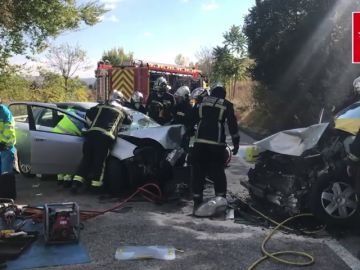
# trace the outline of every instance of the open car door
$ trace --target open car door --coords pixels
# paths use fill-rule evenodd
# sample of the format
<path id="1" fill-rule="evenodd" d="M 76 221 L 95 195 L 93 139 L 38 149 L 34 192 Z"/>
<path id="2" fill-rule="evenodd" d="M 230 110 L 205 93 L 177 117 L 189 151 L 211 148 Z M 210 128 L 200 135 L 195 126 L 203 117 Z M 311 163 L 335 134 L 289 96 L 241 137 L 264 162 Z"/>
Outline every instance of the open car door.
<path id="1" fill-rule="evenodd" d="M 60 132 L 54 128 L 65 116 L 79 125 L 79 131 L 86 127 L 85 120 L 75 114 L 59 109 L 54 106 L 43 104 L 34 104 L 30 103 L 26 104 L 22 103 L 27 107 L 27 120 L 20 119 L 26 123 L 16 123 L 17 134 L 27 134 L 18 139 L 17 146 L 19 157 L 28 161 L 31 168 L 31 173 L 48 174 L 56 174 L 63 173 L 74 174 L 82 158 L 82 151 L 83 137 L 79 134 L 71 134 L 67 132 Z M 9 107 L 14 110 L 17 104 L 13 104 Z M 14 116 L 16 122 L 17 116 Z"/>

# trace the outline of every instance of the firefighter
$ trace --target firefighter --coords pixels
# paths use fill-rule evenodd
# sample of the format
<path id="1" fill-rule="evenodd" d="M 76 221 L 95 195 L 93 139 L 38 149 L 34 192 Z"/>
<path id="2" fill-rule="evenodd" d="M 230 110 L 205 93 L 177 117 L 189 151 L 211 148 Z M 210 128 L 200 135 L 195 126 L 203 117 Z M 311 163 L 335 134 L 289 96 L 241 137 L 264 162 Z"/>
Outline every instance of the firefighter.
<path id="1" fill-rule="evenodd" d="M 174 108 L 174 117 L 172 121 L 172 124 L 181 124 L 185 126 L 186 131 L 181 144 L 182 148 L 186 150 L 189 148 L 190 136 L 193 132 L 190 130 L 192 129 L 190 121 L 190 117 L 192 109 L 192 106 L 190 102 L 190 90 L 188 86 L 182 86 L 178 88 L 174 94 L 175 100 L 176 100 L 176 104 Z"/>
<path id="2" fill-rule="evenodd" d="M 192 107 L 190 103 L 190 90 L 188 86 L 182 86 L 178 88 L 174 94 L 174 97 L 176 101 L 176 104 L 174 108 L 174 118 L 172 122 L 172 124 L 182 124 L 186 126 L 188 126 L 189 122 L 189 116 L 192 109 Z"/>
<path id="3" fill-rule="evenodd" d="M 76 174 L 73 179 L 72 187 L 72 191 L 75 192 L 82 186 L 85 180 L 95 189 L 98 190 L 103 184 L 103 179 L 106 159 L 110 153 L 110 151 L 116 140 L 119 129 L 121 124 L 131 124 L 131 119 L 121 104 L 122 102 L 121 97 L 117 92 L 113 92 L 109 101 L 104 104 L 100 104 L 88 110 L 86 114 L 86 120 L 89 127 L 84 136 L 85 139 L 83 147 L 83 158 Z"/>
<path id="4" fill-rule="evenodd" d="M 13 168 L 15 157 L 16 152 L 15 145 L 16 141 L 15 130 L 15 123 L 11 112 L 6 105 L 2 104 L 0 100 L 0 175 L 0 184 L 1 182 L 0 191 L 0 198 L 9 198 L 16 199 L 16 193 L 15 176 L 13 172 Z"/>
<path id="5" fill-rule="evenodd" d="M 212 87 L 210 96 L 204 97 L 201 103 L 194 108 L 192 115 L 192 125 L 198 125 L 195 135 L 195 140 L 192 154 L 193 172 L 193 180 L 192 186 L 193 190 L 194 212 L 203 200 L 203 189 L 205 181 L 205 176 L 208 175 L 214 180 L 215 196 L 221 196 L 226 198 L 227 182 L 225 172 L 224 157 L 226 144 L 225 130 L 224 125 L 226 120 L 234 147 L 232 151 L 234 155 L 238 152 L 240 138 L 238 130 L 238 126 L 232 103 L 225 99 L 226 95 L 225 87 L 222 84 L 218 83 Z"/>
<path id="6" fill-rule="evenodd" d="M 82 130 L 84 126 L 83 122 L 80 121 L 73 117 L 69 117 L 68 115 L 64 114 L 62 118 L 52 130 L 53 132 L 63 134 L 81 136 L 82 134 Z M 59 174 L 57 175 L 58 185 L 62 185 L 65 187 L 70 187 L 73 176 L 69 174 Z M 85 114 L 70 108 L 70 109 L 65 110 L 68 112 L 73 115 L 76 115 L 82 118 L 85 118 Z"/>
<path id="7" fill-rule="evenodd" d="M 143 104 L 143 94 L 139 91 L 135 90 L 130 99 L 130 102 L 127 102 L 125 106 L 126 106 L 132 109 L 140 112 L 146 114 L 146 109 L 144 105 Z"/>
<path id="8" fill-rule="evenodd" d="M 160 77 L 154 82 L 153 92 L 150 96 L 147 101 L 146 109 L 149 116 L 157 122 L 162 125 L 169 123 L 173 117 L 173 112 L 175 104 L 175 100 L 173 95 L 169 93 L 170 87 L 164 77 Z"/>

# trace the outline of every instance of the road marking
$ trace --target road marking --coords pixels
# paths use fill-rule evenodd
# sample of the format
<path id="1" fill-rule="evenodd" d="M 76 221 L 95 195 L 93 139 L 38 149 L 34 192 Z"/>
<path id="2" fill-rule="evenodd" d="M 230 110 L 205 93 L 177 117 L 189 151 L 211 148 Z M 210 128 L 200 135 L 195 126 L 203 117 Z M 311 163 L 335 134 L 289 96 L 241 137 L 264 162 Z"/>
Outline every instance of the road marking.
<path id="1" fill-rule="evenodd" d="M 325 241 L 325 242 L 329 248 L 331 248 L 342 260 L 353 270 L 360 270 L 360 260 L 358 259 L 354 256 L 336 240 L 327 240 L 329 241 Z"/>

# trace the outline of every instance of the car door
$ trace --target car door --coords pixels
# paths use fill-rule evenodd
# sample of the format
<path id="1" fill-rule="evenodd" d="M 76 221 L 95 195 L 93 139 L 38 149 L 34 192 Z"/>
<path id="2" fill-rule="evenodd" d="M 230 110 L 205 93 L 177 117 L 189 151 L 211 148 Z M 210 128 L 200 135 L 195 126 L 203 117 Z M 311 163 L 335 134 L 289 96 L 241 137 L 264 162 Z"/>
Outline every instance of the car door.
<path id="1" fill-rule="evenodd" d="M 32 173 L 49 174 L 54 174 L 63 173 L 74 174 L 82 158 L 82 151 L 83 137 L 81 136 L 68 133 L 60 133 L 54 130 L 58 123 L 62 120 L 65 115 L 72 121 L 81 125 L 80 130 L 85 129 L 85 120 L 59 109 L 55 108 L 38 105 L 31 105 L 31 110 L 34 121 L 34 123 L 30 124 L 31 160 Z"/>

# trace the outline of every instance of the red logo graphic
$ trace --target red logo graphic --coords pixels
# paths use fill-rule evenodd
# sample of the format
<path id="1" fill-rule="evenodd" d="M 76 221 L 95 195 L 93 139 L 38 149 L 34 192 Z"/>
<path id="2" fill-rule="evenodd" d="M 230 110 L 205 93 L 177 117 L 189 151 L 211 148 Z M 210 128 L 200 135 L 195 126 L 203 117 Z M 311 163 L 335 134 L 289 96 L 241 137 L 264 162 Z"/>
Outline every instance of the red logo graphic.
<path id="1" fill-rule="evenodd" d="M 360 63 L 360 12 L 353 12 L 352 15 L 353 15 L 352 20 L 353 24 L 352 25 L 353 32 L 352 30 L 352 62 L 355 63 Z"/>

